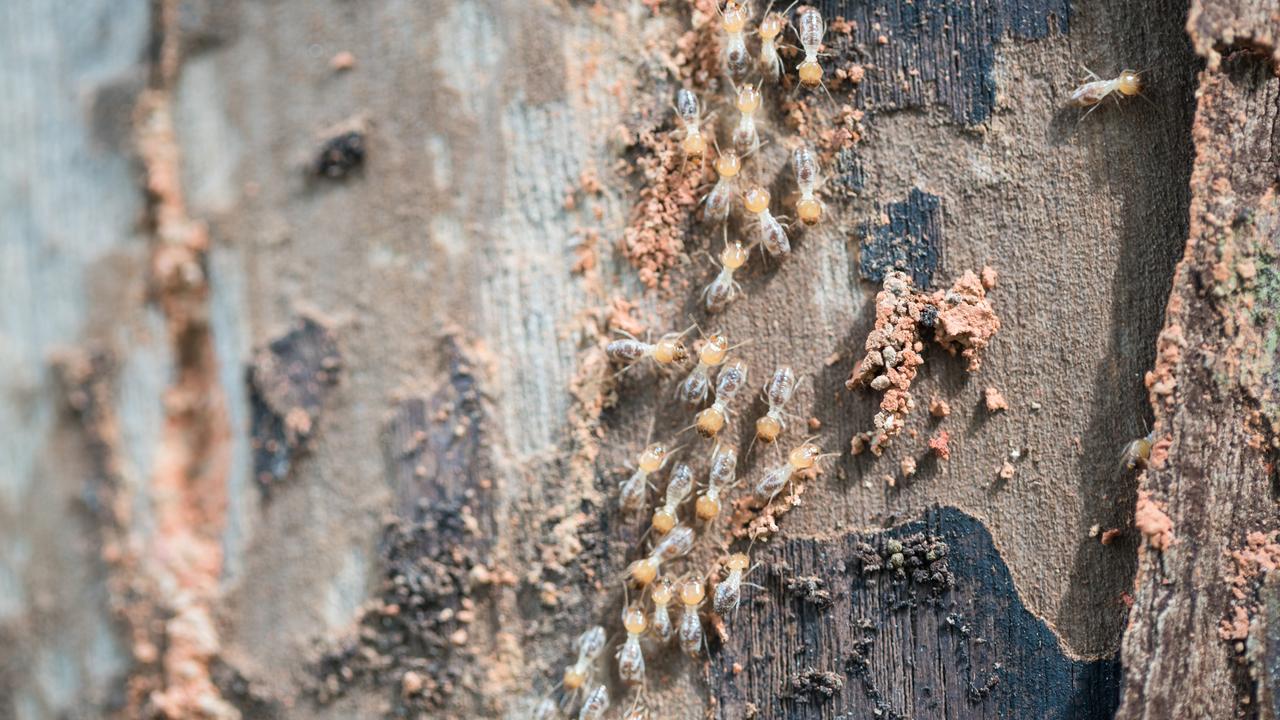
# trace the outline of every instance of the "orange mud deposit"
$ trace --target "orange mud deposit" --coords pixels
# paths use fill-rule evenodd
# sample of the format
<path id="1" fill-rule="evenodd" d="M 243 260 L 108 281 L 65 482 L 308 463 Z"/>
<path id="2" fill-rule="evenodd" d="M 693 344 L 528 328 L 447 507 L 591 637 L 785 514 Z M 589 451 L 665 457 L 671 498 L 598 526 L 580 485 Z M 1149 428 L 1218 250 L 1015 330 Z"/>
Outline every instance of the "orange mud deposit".
<path id="1" fill-rule="evenodd" d="M 979 354 L 998 330 L 1000 323 L 977 275 L 969 270 L 948 290 L 928 294 L 914 290 L 909 277 L 902 271 L 886 273 L 882 289 L 876 296 L 876 322 L 865 343 L 866 354 L 855 367 L 845 385 L 851 390 L 866 387 L 883 394 L 878 414 L 874 418 L 875 430 L 856 434 L 850 446 L 854 455 L 868 449 L 876 456 L 901 432 L 914 405 L 909 389 L 923 361 L 922 328 L 933 327 L 935 341 L 950 352 L 965 357 L 968 372 L 976 371 L 980 365 Z M 938 418 L 950 409 L 932 402 L 931 412 Z"/>
<path id="2" fill-rule="evenodd" d="M 1136 506 L 1134 523 L 1156 550 L 1163 552 L 1174 542 L 1173 523 L 1166 513 L 1151 497 L 1151 492 L 1140 489 Z"/>

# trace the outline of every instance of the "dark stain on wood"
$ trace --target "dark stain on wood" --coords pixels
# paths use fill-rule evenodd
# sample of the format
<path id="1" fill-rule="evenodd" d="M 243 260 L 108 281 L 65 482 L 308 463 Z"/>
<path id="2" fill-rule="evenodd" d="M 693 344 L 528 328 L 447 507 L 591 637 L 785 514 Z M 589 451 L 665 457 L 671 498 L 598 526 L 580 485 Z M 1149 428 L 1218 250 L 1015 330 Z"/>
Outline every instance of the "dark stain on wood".
<path id="1" fill-rule="evenodd" d="M 863 224 L 859 261 L 859 269 L 862 279 L 879 284 L 889 270 L 900 270 L 910 275 L 915 286 L 922 289 L 931 288 L 933 275 L 940 263 L 942 242 L 942 198 L 913 188 L 905 200 L 884 205 L 880 210 L 888 222 L 871 221 Z"/>
<path id="2" fill-rule="evenodd" d="M 1055 33 L 1068 34 L 1071 8 L 1070 0 L 978 0 L 962 3 L 940 0 L 852 2 L 848 0 L 824 0 L 814 3 L 828 20 L 839 16 L 855 23 L 849 35 L 828 31 L 826 45 L 836 53 L 838 64 L 859 63 L 870 69 L 855 95 L 859 106 L 878 109 L 901 109 L 940 105 L 948 109 L 953 122 L 976 126 L 990 118 L 995 102 L 994 60 L 997 46 L 1007 39 L 1037 40 Z"/>
<path id="3" fill-rule="evenodd" d="M 743 616 L 727 620 L 730 636 L 713 662 L 711 681 L 722 719 L 747 717 L 753 705 L 758 718 L 1032 718 L 1081 720 L 1111 718 L 1118 704 L 1120 672 L 1115 660 L 1082 661 L 1066 658 L 1049 627 L 1025 608 L 986 528 L 977 520 L 951 507 L 929 510 L 922 519 L 870 534 L 850 533 L 832 540 L 794 539 L 755 551 L 765 589 L 744 597 Z M 788 577 L 819 576 L 830 590 L 832 605 L 820 609 L 787 590 Z M 806 692 L 803 703 L 794 695 L 795 680 L 813 671 L 840 674 L 844 689 L 830 694 Z"/>
<path id="4" fill-rule="evenodd" d="M 251 409 L 251 427 L 254 477 L 266 493 L 286 478 L 293 463 L 305 452 L 316 430 L 323 404 L 337 382 L 341 359 L 335 337 L 330 330 L 312 318 L 304 317 L 298 320 L 290 331 L 257 352 L 247 372 Z"/>
<path id="5" fill-rule="evenodd" d="M 376 598 L 360 618 L 356 635 L 333 642 L 314 667 L 313 697 L 324 705 L 360 683 L 386 693 L 394 706 L 387 717 L 433 717 L 447 707 L 449 717 L 477 717 L 490 715 L 484 692 L 486 665 L 477 659 L 490 648 L 485 639 L 491 630 L 482 621 L 492 616 L 485 591 L 491 559 L 490 539 L 494 536 L 491 483 L 493 468 L 489 445 L 490 415 L 471 362 L 455 338 L 446 338 L 448 360 L 446 381 L 430 395 L 409 397 L 396 404 L 384 432 L 386 467 L 397 500 L 379 546 L 383 574 Z"/>

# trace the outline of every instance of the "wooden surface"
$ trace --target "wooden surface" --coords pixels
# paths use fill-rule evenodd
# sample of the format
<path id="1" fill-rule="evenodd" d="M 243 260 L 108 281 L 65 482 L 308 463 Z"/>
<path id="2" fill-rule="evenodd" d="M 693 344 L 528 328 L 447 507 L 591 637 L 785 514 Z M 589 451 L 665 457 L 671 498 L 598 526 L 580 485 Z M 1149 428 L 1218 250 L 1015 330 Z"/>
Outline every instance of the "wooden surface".
<path id="1" fill-rule="evenodd" d="M 1185 612 L 1186 575 L 1215 563 L 1227 540 L 1193 555 L 1177 544 L 1164 566 L 1131 526 L 1137 485 L 1118 471 L 1120 449 L 1152 420 L 1141 376 L 1153 366 L 1168 291 L 1192 292 L 1173 272 L 1208 184 L 1192 173 L 1195 48 L 1227 49 L 1202 32 L 1187 40 L 1185 7 L 1174 1 L 821 3 L 859 22 L 824 63 L 868 65 L 863 85 L 834 95 L 867 111 L 862 142 L 844 152 L 827 195 L 831 221 L 797 239 L 794 257 L 781 266 L 753 259 L 741 280 L 749 296 L 712 321 L 695 310 L 719 233 L 692 224 L 665 290 L 645 290 L 616 246 L 639 188 L 620 162 L 623 132 L 668 131 L 675 44 L 697 19 L 684 2 L 591 4 L 500 0 L 81 3 L 75 9 L 19 0 L 0 6 L 0 119 L 0 269 L 0 717 L 132 716 L 126 677 L 157 677 L 112 609 L 115 568 L 93 544 L 103 521 L 81 510 L 104 469 L 94 448 L 104 435 L 77 413 L 50 366 L 51 357 L 112 357 L 115 474 L 131 511 L 127 535 L 142 557 L 161 556 L 160 535 L 178 514 L 155 514 L 175 370 L 188 367 L 155 299 L 156 198 L 138 164 L 138 93 L 147 83 L 172 112 L 173 146 L 187 216 L 207 224 L 208 328 L 217 363 L 211 391 L 226 410 L 217 582 L 210 604 L 216 642 L 206 660 L 217 693 L 246 718 L 523 716 L 553 685 L 586 624 L 619 629 L 619 574 L 643 529 L 616 516 L 615 485 L 649 435 L 666 440 L 691 420 L 669 400 L 673 381 L 633 372 L 612 390 L 599 351 L 612 297 L 635 301 L 638 321 L 656 332 L 687 327 L 689 316 L 740 341 L 755 386 L 778 363 L 809 375 L 793 409 L 821 421 L 817 442 L 836 452 L 871 424 L 876 398 L 843 388 L 872 322 L 874 284 L 861 251 L 882 236 L 881 213 L 919 237 L 935 288 L 988 264 L 1001 274 L 992 298 L 1003 323 L 976 376 L 933 347 L 915 387 L 913 426 L 882 459 L 836 457 L 783 519 L 777 542 L 753 549 L 760 559 L 786 558 L 833 592 L 827 611 L 797 606 L 762 572 L 765 603 L 747 602 L 730 628 L 758 625 L 696 664 L 669 653 L 651 663 L 650 703 L 666 718 L 730 717 L 753 701 L 770 717 L 831 717 L 872 707 L 868 686 L 896 711 L 929 717 L 923 687 L 960 695 L 946 717 L 994 717 L 1018 707 L 1013 682 L 1042 682 L 1045 716 L 1080 717 L 1079 699 L 1110 695 L 1136 567 L 1140 612 Z M 893 590 L 813 560 L 912 522 L 969 540 L 946 599 L 972 627 L 964 638 L 937 608 L 889 610 Z M 249 375 L 304 316 L 341 358 L 337 383 L 262 415 Z M 1251 123 L 1222 140 L 1250 137 L 1274 117 L 1274 78 L 1232 65 L 1227 52 L 1214 111 L 1243 110 Z M 1082 77 L 1081 63 L 1103 74 L 1147 68 L 1146 98 L 1100 109 L 1082 121 L 1061 102 Z M 1125 676 L 1125 710 L 1134 717 L 1164 689 L 1157 637 L 1133 614 L 1128 638 Z M 765 149 L 747 165 L 781 197 L 788 186 L 782 99 L 766 86 Z M 1157 413 L 1157 431 L 1191 443 L 1206 421 L 1229 424 L 1231 406 L 1212 396 Z M 255 427 L 279 440 L 273 418 L 300 406 L 308 419 L 305 447 L 282 464 L 255 453 Z M 952 434 L 952 457 L 890 487 L 883 480 L 940 428 Z M 1142 480 L 1193 538 L 1192 495 L 1168 468 Z M 1229 686 L 1212 604 L 1196 609 L 1196 646 L 1223 693 Z M 315 174 L 325 142 L 359 128 L 364 156 L 340 173 Z M 779 697 L 812 658 L 806 689 L 842 674 L 838 702 L 797 704 Z M 834 661 L 860 647 L 891 666 L 867 676 Z M 1007 673 L 976 703 L 967 694 L 997 662 Z M 984 387 L 1000 388 L 1012 407 L 990 417 L 981 402 Z M 881 614 L 869 646 L 848 622 L 861 612 Z M 573 271 L 588 231 L 599 231 L 594 267 Z M 1215 3 L 1193 17 L 1219 28 L 1240 25 Z M 943 649 L 936 663 L 912 666 L 917 638 Z M 685 567 L 707 569 L 721 549 L 705 541 Z M 811 659 L 783 655 L 828 626 Z M 940 425 L 924 412 L 933 394 L 954 410 Z M 1242 449 L 1238 484 L 1264 482 Z M 180 605 L 162 585 L 148 597 L 161 612 Z M 740 468 L 752 480 L 771 459 L 760 451 Z M 1093 524 L 1122 532 L 1106 547 L 1088 533 Z M 715 88 L 697 88 L 724 118 L 729 110 Z M 1259 205 L 1267 195 L 1239 186 L 1241 203 Z M 1267 145 L 1226 149 L 1272 159 Z M 600 178 L 602 192 L 582 191 L 584 172 Z M 339 72 L 329 62 L 349 51 L 356 64 Z M 1014 478 L 995 475 L 1016 448 Z M 270 498 L 256 479 L 271 460 Z M 1197 318 L 1208 342 L 1217 315 Z"/>

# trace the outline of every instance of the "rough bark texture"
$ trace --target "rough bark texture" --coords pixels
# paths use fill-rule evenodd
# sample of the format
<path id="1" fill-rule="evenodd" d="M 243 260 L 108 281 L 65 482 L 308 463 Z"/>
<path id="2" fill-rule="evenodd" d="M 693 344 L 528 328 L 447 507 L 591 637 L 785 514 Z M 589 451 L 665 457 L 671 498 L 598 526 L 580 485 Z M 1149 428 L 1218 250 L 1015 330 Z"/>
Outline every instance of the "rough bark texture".
<path id="1" fill-rule="evenodd" d="M 1233 554 L 1247 548 L 1251 533 L 1269 533 L 1278 527 L 1276 451 L 1280 448 L 1280 400 L 1278 259 L 1280 255 L 1280 85 L 1274 53 L 1275 8 L 1228 3 L 1193 3 L 1190 30 L 1194 45 L 1210 57 L 1210 67 L 1201 74 L 1193 134 L 1197 150 L 1191 178 L 1190 230 L 1184 254 L 1176 272 L 1155 368 L 1146 380 L 1155 410 L 1156 454 L 1140 481 L 1139 516 L 1147 515 L 1147 539 L 1141 550 L 1134 605 L 1122 647 L 1127 683 L 1120 718 L 1213 717 L 1275 713 L 1272 676 L 1259 655 L 1251 668 L 1244 663 L 1249 615 L 1261 614 L 1257 597 L 1266 565 L 1232 563 Z M 1238 611 L 1245 624 L 1238 630 L 1229 626 Z"/>
<path id="2" fill-rule="evenodd" d="M 1166 1 L 818 2 L 833 24 L 826 63 L 835 101 L 863 111 L 856 141 L 827 147 L 821 133 L 852 116 L 809 94 L 803 109 L 766 84 L 762 151 L 746 165 L 789 214 L 788 143 L 799 133 L 828 152 L 825 223 L 799 236 L 786 263 L 751 262 L 740 277 L 748 296 L 708 319 L 696 298 L 713 273 L 700 258 L 721 245 L 719 229 L 677 219 L 658 289 L 648 289 L 619 242 L 650 182 L 634 170 L 673 129 L 668 106 L 679 83 L 692 85 L 726 125 L 725 84 L 698 71 L 717 51 L 709 2 L 104 0 L 0 2 L 0 461 L 0 717 L 522 717 L 554 685 L 587 624 L 620 630 L 619 574 L 636 552 L 644 524 L 617 516 L 616 484 L 647 438 L 672 439 L 692 418 L 670 400 L 674 382 L 644 369 L 614 381 L 601 347 L 612 328 L 660 333 L 698 322 L 740 341 L 755 388 L 780 363 L 809 376 L 790 408 L 799 415 L 783 445 L 813 434 L 835 457 L 779 522 L 739 613 L 700 663 L 666 652 L 651 655 L 649 704 L 662 717 L 804 717 L 871 711 L 942 717 L 1105 717 L 1117 700 L 1116 655 L 1124 628 L 1124 716 L 1174 717 L 1171 702 L 1215 702 L 1195 716 L 1227 717 L 1255 687 L 1217 630 L 1232 610 L 1224 555 L 1274 519 L 1274 456 L 1247 441 L 1275 430 L 1275 245 L 1276 81 L 1265 64 L 1236 50 L 1274 50 L 1274 6 Z M 870 429 L 878 397 L 843 385 L 872 325 L 879 276 L 899 264 L 932 290 L 986 264 L 1000 271 L 990 295 L 1003 324 L 975 377 L 936 347 L 926 349 L 907 430 L 880 459 L 846 453 L 852 435 Z M 835 562 L 917 531 L 948 539 L 954 585 L 899 606 L 909 586 Z M 1152 367 L 1163 462 L 1141 484 L 1173 519 L 1172 546 L 1142 552 L 1134 612 L 1126 613 L 1143 535 L 1133 525 L 1137 486 L 1118 469 L 1121 446 L 1145 433 L 1149 410 L 1141 375 Z M 1145 97 L 1102 107 L 1084 119 L 1063 104 L 1084 64 L 1104 75 L 1147 67 Z M 721 524 L 676 571 L 709 571 L 733 539 Z M 1252 633 L 1254 668 L 1275 664 L 1274 629 Z M 749 484 L 777 457 L 760 446 L 738 468 Z M 938 462 L 926 442 L 947 430 L 951 459 Z M 1194 47 L 1210 61 L 1197 107 Z M 1009 399 L 1005 412 L 984 409 L 986 387 Z M 935 395 L 952 408 L 945 420 L 924 411 Z M 1205 692 L 1169 694 L 1194 676 Z"/>

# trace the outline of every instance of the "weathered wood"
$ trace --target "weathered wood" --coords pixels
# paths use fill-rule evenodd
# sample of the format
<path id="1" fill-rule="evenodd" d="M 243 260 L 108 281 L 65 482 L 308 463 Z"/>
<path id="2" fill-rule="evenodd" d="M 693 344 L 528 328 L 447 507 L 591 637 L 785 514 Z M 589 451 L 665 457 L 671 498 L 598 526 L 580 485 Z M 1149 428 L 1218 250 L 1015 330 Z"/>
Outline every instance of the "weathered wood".
<path id="1" fill-rule="evenodd" d="M 1208 17 L 1230 16 L 1232 3 L 1196 4 L 1193 10 L 1193 42 L 1225 55 L 1201 75 L 1194 129 L 1197 153 L 1191 179 L 1190 233 L 1175 277 L 1155 368 L 1146 380 L 1156 412 L 1152 466 L 1141 478 L 1139 516 L 1146 518 L 1133 611 L 1124 637 L 1125 695 L 1119 718 L 1226 717 L 1253 712 L 1253 683 L 1243 662 L 1244 643 L 1235 644 L 1228 628 L 1235 608 L 1255 610 L 1258 578 L 1233 584 L 1229 553 L 1244 548 L 1249 533 L 1273 531 L 1278 525 L 1275 464 L 1280 443 L 1280 374 L 1277 351 L 1279 295 L 1280 217 L 1277 200 L 1280 81 L 1270 57 L 1230 45 L 1239 28 L 1207 38 L 1201 35 Z M 1272 31 L 1269 25 L 1257 28 L 1257 38 Z"/>
<path id="2" fill-rule="evenodd" d="M 980 522 L 952 508 L 929 511 L 923 519 L 877 532 L 848 534 L 829 540 L 793 539 L 756 552 L 756 580 L 766 589 L 747 593 L 739 616 L 725 619 L 730 639 L 719 651 L 710 678 L 720 717 L 735 718 L 1038 718 L 1110 719 L 1119 701 L 1119 665 L 1113 660 L 1081 661 L 1065 657 L 1052 631 L 1024 607 L 1003 560 Z M 830 674 L 844 687 L 829 698 L 796 689 L 800 673 L 811 667 Z M 787 586 L 796 577 L 814 577 L 830 590 L 828 606 L 811 602 Z"/>

